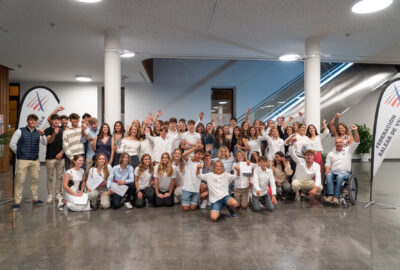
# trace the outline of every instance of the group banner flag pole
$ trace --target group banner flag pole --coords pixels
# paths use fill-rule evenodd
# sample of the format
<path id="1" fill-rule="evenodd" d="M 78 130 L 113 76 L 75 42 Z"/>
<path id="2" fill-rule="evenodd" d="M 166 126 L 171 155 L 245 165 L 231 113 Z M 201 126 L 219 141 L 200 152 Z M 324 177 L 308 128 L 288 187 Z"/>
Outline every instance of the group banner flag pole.
<path id="1" fill-rule="evenodd" d="M 373 133 L 373 141 L 371 159 L 371 168 L 370 191 L 370 200 L 365 207 L 365 209 L 375 204 L 389 206 L 372 200 L 373 184 L 373 180 L 395 138 L 400 132 L 400 79 L 397 79 L 390 82 L 388 86 L 381 92 L 377 105 L 375 115 Z M 395 207 L 388 206 L 391 209 L 395 209 Z"/>

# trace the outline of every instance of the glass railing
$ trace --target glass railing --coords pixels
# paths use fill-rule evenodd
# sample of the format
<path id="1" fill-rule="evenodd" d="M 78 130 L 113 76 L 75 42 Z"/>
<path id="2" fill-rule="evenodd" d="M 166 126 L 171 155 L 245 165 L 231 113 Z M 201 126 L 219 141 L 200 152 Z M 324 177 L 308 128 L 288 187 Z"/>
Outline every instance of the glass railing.
<path id="1" fill-rule="evenodd" d="M 274 92 L 252 108 L 249 117 L 249 121 L 252 122 L 257 119 L 265 122 L 270 119 L 275 120 L 276 117 L 283 114 L 304 100 L 304 73 L 302 73 Z M 321 63 L 321 87 L 353 65 L 353 63 Z M 245 114 L 244 114 L 237 118 L 239 123 L 243 122 L 245 118 Z"/>

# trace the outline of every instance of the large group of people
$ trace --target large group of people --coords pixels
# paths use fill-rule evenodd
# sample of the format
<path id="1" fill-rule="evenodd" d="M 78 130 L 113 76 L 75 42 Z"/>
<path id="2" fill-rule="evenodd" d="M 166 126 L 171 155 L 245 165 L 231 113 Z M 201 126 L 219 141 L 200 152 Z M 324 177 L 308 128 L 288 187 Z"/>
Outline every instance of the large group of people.
<path id="1" fill-rule="evenodd" d="M 112 129 L 107 123 L 99 124 L 97 119 L 86 113 L 81 117 L 74 112 L 68 116 L 59 114 L 64 108 L 60 106 L 48 118 L 50 126 L 46 130 L 36 129 L 38 117 L 32 114 L 27 117 L 27 126 L 19 129 L 12 136 L 10 147 L 16 155 L 15 202 L 11 209 L 18 210 L 21 204 L 23 184 L 29 169 L 34 204 L 57 203 L 60 210 L 81 211 L 112 208 L 142 208 L 146 206 L 165 207 L 181 204 L 182 211 L 194 211 L 199 208 L 210 208 L 210 219 L 216 222 L 224 205 L 232 217 L 236 216 L 235 209 L 245 209 L 249 206 L 255 213 L 264 209 L 272 211 L 279 200 L 292 199 L 296 200 L 317 198 L 321 196 L 326 178 L 326 201 L 339 205 L 342 183 L 350 174 L 352 156 L 359 143 L 359 136 L 355 124 L 350 129 L 342 122 L 334 124 L 341 114 L 336 114 L 329 124 L 324 120 L 321 132 L 312 124 L 306 126 L 301 112 L 296 119 L 279 116 L 276 121 L 269 120 L 265 123 L 256 119 L 252 124 L 248 120 L 248 112 L 245 120 L 239 127 L 236 118 L 232 117 L 229 124 L 218 127 L 213 120 L 205 125 L 201 122 L 204 114 L 200 113 L 199 121 L 171 118 L 167 121 L 160 120 L 161 110 L 154 116 L 150 113 L 144 121 L 135 120 L 127 127 L 120 121 L 115 122 Z M 38 199 L 39 171 L 39 144 L 46 145 L 47 197 L 46 203 Z M 324 151 L 322 142 L 331 136 L 335 136 L 335 147 L 330 151 Z M 329 152 L 323 165 L 323 152 Z"/>

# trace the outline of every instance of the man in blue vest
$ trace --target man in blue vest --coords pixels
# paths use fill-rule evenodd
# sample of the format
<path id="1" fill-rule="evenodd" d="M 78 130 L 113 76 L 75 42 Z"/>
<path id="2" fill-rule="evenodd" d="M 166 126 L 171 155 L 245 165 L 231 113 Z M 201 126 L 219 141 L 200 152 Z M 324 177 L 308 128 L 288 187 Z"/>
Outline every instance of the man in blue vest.
<path id="1" fill-rule="evenodd" d="M 39 155 L 39 146 L 40 142 L 46 145 L 47 143 L 43 130 L 39 129 L 35 129 L 39 118 L 34 114 L 30 114 L 27 118 L 27 126 L 16 130 L 11 139 L 10 144 L 11 149 L 16 155 L 16 171 L 14 195 L 15 204 L 11 207 L 14 211 L 19 210 L 22 198 L 23 186 L 25 180 L 27 171 L 29 170 L 31 182 L 31 187 L 33 199 L 33 204 L 39 205 L 45 203 L 38 199 L 38 190 L 40 166 Z"/>

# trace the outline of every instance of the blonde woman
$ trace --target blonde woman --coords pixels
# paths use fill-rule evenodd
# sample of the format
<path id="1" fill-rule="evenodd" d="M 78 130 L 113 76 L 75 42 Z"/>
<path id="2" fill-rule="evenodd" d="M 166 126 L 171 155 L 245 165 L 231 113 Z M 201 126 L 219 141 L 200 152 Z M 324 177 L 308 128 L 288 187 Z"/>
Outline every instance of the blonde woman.
<path id="1" fill-rule="evenodd" d="M 134 169 L 138 166 L 139 162 L 139 156 L 141 143 L 140 136 L 140 130 L 135 123 L 129 128 L 128 135 L 128 136 L 123 138 L 121 142 L 121 146 L 120 147 L 119 152 L 123 153 L 124 152 L 128 153 L 130 157 L 130 164 L 133 168 Z"/>
<path id="2" fill-rule="evenodd" d="M 155 166 L 154 171 L 154 186 L 156 195 L 155 204 L 156 207 L 165 206 L 169 207 L 174 205 L 173 194 L 176 176 L 176 167 L 172 166 L 172 161 L 169 153 L 166 152 L 161 155 L 160 163 Z"/>
<path id="3" fill-rule="evenodd" d="M 155 196 L 155 192 L 153 187 L 152 187 L 154 168 L 152 164 L 151 157 L 149 154 L 144 154 L 141 158 L 138 168 L 137 166 L 134 173 L 135 177 L 135 185 L 137 193 L 135 204 L 136 208 L 143 208 L 146 204 L 146 199 L 152 205 L 154 205 Z"/>
<path id="4" fill-rule="evenodd" d="M 110 208 L 110 195 L 106 186 L 106 182 L 110 173 L 112 169 L 111 165 L 107 164 L 107 157 L 105 153 L 101 153 L 96 156 L 95 166 L 89 169 L 88 179 L 91 179 L 99 177 L 103 178 L 104 181 L 95 189 L 91 191 L 87 186 L 87 191 L 89 192 L 88 196 L 91 203 L 93 209 L 97 208 L 99 204 L 102 209 L 106 209 Z"/>

